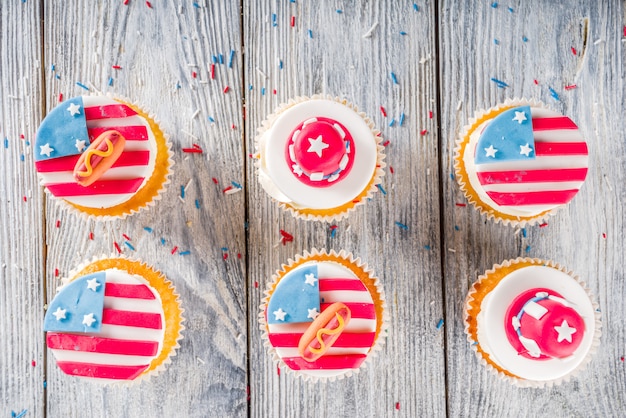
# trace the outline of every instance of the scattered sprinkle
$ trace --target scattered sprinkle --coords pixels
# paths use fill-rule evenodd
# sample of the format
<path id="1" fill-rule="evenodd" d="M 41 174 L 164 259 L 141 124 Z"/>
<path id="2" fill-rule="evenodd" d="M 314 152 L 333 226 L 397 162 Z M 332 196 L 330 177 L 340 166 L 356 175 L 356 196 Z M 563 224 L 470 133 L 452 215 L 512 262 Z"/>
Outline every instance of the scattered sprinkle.
<path id="1" fill-rule="evenodd" d="M 272 16 L 272 26 L 275 27 L 277 26 L 277 17 L 276 13 L 273 13 Z"/>
<path id="2" fill-rule="evenodd" d="M 133 251 L 135 251 L 135 248 L 134 247 L 130 242 L 126 241 L 124 243 L 127 247 Z"/>
<path id="3" fill-rule="evenodd" d="M 547 227 L 549 225 L 546 223 L 542 223 L 538 226 L 541 228 Z"/>
<path id="4" fill-rule="evenodd" d="M 108 84 L 108 86 L 112 86 L 113 84 L 114 79 L 111 77 L 109 77 Z"/>
<path id="5" fill-rule="evenodd" d="M 153 231 L 154 230 L 150 227 L 149 227 L 145 226 L 147 227 L 142 228 L 149 233 L 152 233 Z"/>
<path id="6" fill-rule="evenodd" d="M 391 119 L 390 124 L 389 122 L 389 127 L 390 127 L 394 126 L 395 122 L 395 119 Z"/>
<path id="7" fill-rule="evenodd" d="M 570 84 L 572 85 L 568 85 L 564 87 L 566 91 L 567 90 L 571 90 L 576 88 L 578 86 L 575 84 Z"/>
<path id="8" fill-rule="evenodd" d="M 183 200 L 185 196 L 185 186 L 183 185 L 180 186 L 181 194 L 180 196 Z"/>
<path id="9" fill-rule="evenodd" d="M 424 249 L 429 250 L 431 250 L 431 246 L 429 245 L 424 245 Z"/>
<path id="10" fill-rule="evenodd" d="M 198 209 L 200 209 L 200 205 L 199 200 L 196 199 L 195 202 L 195 207 Z"/>
<path id="11" fill-rule="evenodd" d="M 341 14 L 344 12 L 340 9 L 337 9 L 336 12 L 337 14 Z"/>
<path id="12" fill-rule="evenodd" d="M 120 247 L 118 243 L 116 242 L 114 242 L 114 246 L 117 252 L 121 254 L 122 252 Z"/>
<path id="13" fill-rule="evenodd" d="M 522 41 L 526 43 L 528 40 L 529 39 L 525 36 L 522 36 Z"/>
<path id="14" fill-rule="evenodd" d="M 291 27 L 294 27 L 295 25 L 295 15 L 294 17 L 292 14 L 290 23 Z"/>
<path id="15" fill-rule="evenodd" d="M 525 252 L 529 252 L 531 248 L 531 246 L 529 245 L 525 248 Z"/>
<path id="16" fill-rule="evenodd" d="M 405 118 L 405 116 L 404 112 L 402 112 L 399 119 L 399 126 L 402 126 Z"/>
<path id="17" fill-rule="evenodd" d="M 165 238 L 162 237 L 161 236 L 160 241 L 162 245 L 165 245 L 166 242 Z"/>
<path id="18" fill-rule="evenodd" d="M 243 187 L 240 184 L 234 181 L 231 181 L 231 184 L 235 187 L 240 189 Z"/>
<path id="19" fill-rule="evenodd" d="M 223 93 L 227 93 L 229 90 L 230 89 L 229 86 L 226 86 L 223 91 Z"/>
<path id="20" fill-rule="evenodd" d="M 76 85 L 88 91 L 89 91 L 89 88 L 84 84 L 80 82 L 76 82 Z"/>
<path id="21" fill-rule="evenodd" d="M 389 170 L 391 174 L 394 174 L 394 170 L 392 166 L 389 166 Z"/>
<path id="22" fill-rule="evenodd" d="M 311 29 L 309 29 L 308 32 L 309 38 L 313 38 L 313 33 Z"/>
<path id="23" fill-rule="evenodd" d="M 534 79 L 533 81 L 535 85 L 538 85 L 539 84 L 538 80 Z"/>
<path id="24" fill-rule="evenodd" d="M 113 65 L 112 68 L 117 70 L 122 69 L 122 67 L 118 65 Z"/>
<path id="25" fill-rule="evenodd" d="M 418 12 L 419 10 L 419 6 L 415 3 L 413 3 L 413 8 L 415 12 Z"/>
<path id="26" fill-rule="evenodd" d="M 392 80 L 394 84 L 399 84 L 396 76 L 394 72 L 391 72 L 390 75 Z"/>
<path id="27" fill-rule="evenodd" d="M 254 283 L 254 287 L 257 288 L 259 288 L 257 287 L 259 286 L 258 281 L 255 281 Z"/>
<path id="28" fill-rule="evenodd" d="M 281 241 L 283 245 L 286 245 L 287 242 L 293 242 L 294 238 L 293 235 L 292 235 L 281 229 L 280 232 L 280 233 L 282 237 L 280 243 Z"/>
<path id="29" fill-rule="evenodd" d="M 337 229 L 339 227 L 336 225 L 332 225 L 331 227 L 330 225 L 331 234 L 331 238 L 335 238 Z"/>
<path id="30" fill-rule="evenodd" d="M 183 256 L 191 254 L 191 251 L 187 250 L 187 251 L 180 252 L 179 255 L 179 256 Z"/>
<path id="31" fill-rule="evenodd" d="M 89 238 L 90 240 L 94 240 L 94 236 L 93 232 L 90 232 L 89 234 Z"/>
<path id="32" fill-rule="evenodd" d="M 395 404 L 395 408 L 396 410 L 400 410 L 400 402 L 396 402 Z"/>
<path id="33" fill-rule="evenodd" d="M 56 268 L 54 270 L 54 277 L 58 277 L 59 275 L 59 270 L 60 269 Z"/>
<path id="34" fill-rule="evenodd" d="M 171 251 L 172 256 L 174 254 L 175 254 L 178 249 L 178 246 L 174 246 Z"/>
<path id="35" fill-rule="evenodd" d="M 387 117 L 387 114 L 385 108 L 382 106 L 380 106 L 380 110 L 383 116 L 383 117 Z"/>
<path id="36" fill-rule="evenodd" d="M 460 231 L 460 229 L 458 225 L 455 225 L 454 228 L 456 231 Z"/>
<path id="37" fill-rule="evenodd" d="M 525 239 L 527 236 L 527 230 L 524 228 L 521 229 L 522 233 L 522 235 Z"/>
<path id="38" fill-rule="evenodd" d="M 502 88 L 508 87 L 508 84 L 503 81 L 497 79 L 492 77 L 491 80 L 492 81 L 495 83 L 496 83 L 497 87 Z"/>
<path id="39" fill-rule="evenodd" d="M 549 87 L 549 90 L 551 95 L 555 100 L 560 101 L 560 98 L 557 92 L 551 87 Z"/>
<path id="40" fill-rule="evenodd" d="M 202 149 L 196 148 L 184 148 L 181 150 L 185 153 L 201 153 L 203 152 Z"/>
<path id="41" fill-rule="evenodd" d="M 575 48 L 573 47 L 571 47 L 571 50 L 574 56 L 575 55 L 576 57 L 577 53 L 577 52 Z"/>
<path id="42" fill-rule="evenodd" d="M 5 138 L 4 141 L 4 146 L 6 150 L 9 146 L 9 142 L 8 138 Z"/>
<path id="43" fill-rule="evenodd" d="M 456 203 L 454 204 L 458 207 L 465 207 L 468 206 L 464 203 Z"/>
<path id="44" fill-rule="evenodd" d="M 437 330 L 441 329 L 444 323 L 444 319 L 440 319 L 437 324 L 436 329 L 437 327 Z"/>
<path id="45" fill-rule="evenodd" d="M 148 1 L 146 1 L 146 6 L 151 9 L 152 9 L 152 4 Z"/>
<path id="46" fill-rule="evenodd" d="M 403 36 L 407 35 L 407 32 L 403 31 L 398 32 L 401 33 L 399 34 Z"/>
<path id="47" fill-rule="evenodd" d="M 497 2 L 493 2 L 491 5 L 492 8 L 496 8 L 498 7 L 498 3 Z"/>
<path id="48" fill-rule="evenodd" d="M 378 189 L 380 190 L 383 195 L 386 195 L 387 194 L 385 190 L 384 189 L 381 184 L 377 184 Z"/>
<path id="49" fill-rule="evenodd" d="M 424 130 L 420 131 L 420 133 L 423 137 L 424 136 L 428 133 L 427 129 L 422 129 Z"/>
<path id="50" fill-rule="evenodd" d="M 508 11 L 511 13 L 514 13 L 514 9 L 512 7 L 508 7 Z"/>
<path id="51" fill-rule="evenodd" d="M 398 221 L 395 221 L 395 225 L 401 228 L 401 229 L 408 230 L 408 226 Z"/>
<path id="52" fill-rule="evenodd" d="M 499 45 L 499 40 L 494 38 L 493 41 L 495 45 Z"/>
<path id="53" fill-rule="evenodd" d="M 367 38 L 371 37 L 371 36 L 375 30 L 378 26 L 378 22 L 375 22 L 370 28 L 363 36 L 363 38 Z"/>

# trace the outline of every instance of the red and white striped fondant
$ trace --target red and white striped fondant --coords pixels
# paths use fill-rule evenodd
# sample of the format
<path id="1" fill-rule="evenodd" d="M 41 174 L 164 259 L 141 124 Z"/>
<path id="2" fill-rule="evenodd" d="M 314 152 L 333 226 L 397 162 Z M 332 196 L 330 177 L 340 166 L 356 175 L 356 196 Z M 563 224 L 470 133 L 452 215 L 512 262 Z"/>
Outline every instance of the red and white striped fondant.
<path id="1" fill-rule="evenodd" d="M 504 211 L 515 209 L 526 212 L 537 213 L 553 209 L 570 201 L 580 189 L 586 177 L 588 164 L 588 150 L 586 142 L 575 124 L 568 118 L 548 109 L 531 107 L 533 136 L 535 142 L 534 147 L 535 158 L 513 161 L 506 161 L 476 165 L 477 179 L 489 198 Z"/>
<path id="2" fill-rule="evenodd" d="M 97 333 L 75 333 L 47 332 L 46 341 L 62 371 L 70 375 L 109 380 L 133 380 L 149 368 L 151 362 L 161 351 L 164 334 L 164 313 L 160 297 L 157 292 L 143 282 L 138 276 L 134 276 L 122 271 L 113 269 L 106 271 L 106 279 L 101 330 Z"/>
<path id="3" fill-rule="evenodd" d="M 42 184 L 55 196 L 81 206 L 96 208 L 109 207 L 126 202 L 144 185 L 154 169 L 156 154 L 156 142 L 148 122 L 127 105 L 107 97 L 98 97 L 82 96 L 89 140 L 93 141 L 103 132 L 113 129 L 119 131 L 126 140 L 123 153 L 110 169 L 105 172 L 99 180 L 86 187 L 79 185 L 75 180 L 73 174 L 74 167 L 81 154 L 69 155 L 36 161 L 36 168 L 42 179 Z M 46 139 L 55 149 L 54 141 L 62 141 L 63 137 Z"/>
<path id="4" fill-rule="evenodd" d="M 370 293 L 362 281 L 358 278 L 348 269 L 338 264 L 330 262 L 317 262 L 320 294 L 320 311 L 322 312 L 330 305 L 335 302 L 343 302 L 351 311 L 351 320 L 335 343 L 324 355 L 314 362 L 307 362 L 298 354 L 298 345 L 300 338 L 311 323 L 268 324 L 268 333 L 269 341 L 279 358 L 290 368 L 311 376 L 322 377 L 329 377 L 342 375 L 352 370 L 358 369 L 365 360 L 375 342 L 377 325 L 376 309 Z"/>

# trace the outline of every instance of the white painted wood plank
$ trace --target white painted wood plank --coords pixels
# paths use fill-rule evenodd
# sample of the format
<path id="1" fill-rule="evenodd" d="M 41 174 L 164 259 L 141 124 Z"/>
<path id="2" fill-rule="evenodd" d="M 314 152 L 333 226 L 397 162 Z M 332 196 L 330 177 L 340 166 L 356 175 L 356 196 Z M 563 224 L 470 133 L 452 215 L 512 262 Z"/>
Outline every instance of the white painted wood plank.
<path id="1" fill-rule="evenodd" d="M 440 19 L 441 86 L 443 157 L 444 246 L 456 249 L 456 253 L 445 253 L 444 262 L 448 351 L 447 356 L 449 414 L 456 416 L 622 416 L 626 405 L 624 364 L 620 359 L 624 354 L 624 263 L 623 228 L 624 177 L 622 158 L 624 154 L 624 46 L 622 33 L 624 5 L 617 2 L 573 1 L 546 4 L 541 1 L 515 2 L 511 13 L 506 2 L 493 9 L 490 2 L 455 2 L 443 1 Z M 596 295 L 603 314 L 603 334 L 600 348 L 589 367 L 573 381 L 551 389 L 519 389 L 500 381 L 479 364 L 465 339 L 462 320 L 463 302 L 470 284 L 493 264 L 518 256 L 530 256 L 554 260 L 574 271 L 586 281 Z M 465 201 L 456 183 L 448 176 L 453 170 L 452 157 L 455 138 L 475 109 L 489 107 L 510 97 L 523 97 L 539 99 L 572 118 L 579 126 L 590 147 L 590 170 L 585 186 L 568 207 L 549 220 L 547 226 L 527 228 L 527 239 L 513 228 L 489 223 L 470 207 L 456 207 L 455 203 Z M 501 90 L 490 80 L 491 76 L 504 81 L 510 86 Z M 555 101 L 548 92 L 550 86 L 560 94 L 560 101 Z M 577 88 L 565 91 L 564 86 L 576 84 Z"/>
<path id="2" fill-rule="evenodd" d="M 280 103 L 300 95 L 329 94 L 346 98 L 371 117 L 389 142 L 386 160 L 395 173 L 388 171 L 382 185 L 388 195 L 378 193 L 363 207 L 358 208 L 348 219 L 337 223 L 336 237 L 332 238 L 329 224 L 296 220 L 277 206 L 260 187 L 252 160 L 247 161 L 249 200 L 249 299 L 251 416 L 441 416 L 445 414 L 445 396 L 443 331 L 436 328 L 442 313 L 442 304 L 439 248 L 438 169 L 436 123 L 439 115 L 429 118 L 429 110 L 435 110 L 436 88 L 434 58 L 419 64 L 420 58 L 435 57 L 434 35 L 436 16 L 432 4 L 422 6 L 417 13 L 411 3 L 381 2 L 264 2 L 244 1 L 245 77 L 248 86 L 246 140 L 248 153 L 254 152 L 254 134 L 263 119 Z M 267 282 L 280 265 L 289 258 L 314 247 L 349 251 L 365 260 L 380 278 L 388 299 L 391 327 L 383 352 L 357 375 L 342 381 L 310 383 L 297 378 L 282 369 L 280 374 L 263 344 L 257 321 L 258 310 Z M 279 246 L 281 228 L 293 235 L 295 241 Z M 402 127 L 397 125 L 402 111 L 406 116 Z M 408 231 L 396 226 L 396 220 L 408 226 Z M 387 118 L 381 116 L 380 105 L 386 108 Z M 377 23 L 369 38 L 362 37 Z M 390 72 L 395 72 L 398 84 L 393 83 Z M 424 129 L 430 132 L 423 137 L 418 133 Z M 390 128 L 392 117 L 397 122 Z"/>
<path id="3" fill-rule="evenodd" d="M 152 2 L 152 9 L 141 1 L 131 1 L 126 7 L 120 2 L 105 2 L 87 7 L 81 2 L 45 2 L 45 62 L 47 67 L 54 63 L 60 79 L 46 72 L 46 109 L 54 108 L 60 92 L 66 98 L 87 93 L 74 83 L 79 81 L 95 89 L 118 94 L 136 101 L 154 113 L 171 140 L 175 164 L 171 184 L 155 207 L 124 220 L 97 224 L 64 212 L 52 200 L 46 205 L 48 240 L 47 269 L 59 268 L 62 276 L 91 256 L 115 253 L 114 242 L 118 242 L 126 256 L 141 259 L 163 272 L 175 285 L 180 294 L 186 318 L 184 336 L 178 353 L 165 372 L 147 382 L 129 387 L 106 387 L 64 376 L 49 355 L 47 412 L 49 416 L 241 416 L 246 415 L 246 340 L 245 258 L 237 258 L 238 253 L 245 255 L 244 214 L 244 194 L 223 195 L 222 190 L 233 182 L 243 183 L 241 52 L 239 9 L 233 2 L 198 2 L 198 9 L 189 2 Z M 221 54 L 226 63 L 216 65 L 214 81 L 210 77 L 211 56 Z M 204 154 L 187 154 L 180 151 L 194 143 L 202 147 Z M 48 299 L 53 297 L 56 280 L 49 279 Z M 127 248 L 123 234 L 129 236 L 136 251 Z M 179 200 L 181 186 L 187 186 L 185 202 Z M 235 51 L 232 68 L 227 67 L 231 49 Z M 61 219 L 61 229 L 53 226 L 57 219 Z M 109 76 L 114 78 L 112 86 L 108 85 Z M 190 250 L 189 256 L 178 254 Z M 152 227 L 152 234 L 143 228 Z"/>
<path id="4" fill-rule="evenodd" d="M 0 401 L 3 415 L 10 416 L 12 411 L 18 414 L 24 411 L 31 416 L 40 416 L 44 411 L 44 344 L 40 329 L 42 317 L 44 278 L 44 266 L 42 259 L 44 252 L 43 220 L 42 211 L 43 198 L 38 186 L 38 181 L 30 163 L 34 150 L 34 133 L 41 114 L 40 17 L 37 3 L 3 2 L 0 6 L 0 132 L 0 221 Z"/>

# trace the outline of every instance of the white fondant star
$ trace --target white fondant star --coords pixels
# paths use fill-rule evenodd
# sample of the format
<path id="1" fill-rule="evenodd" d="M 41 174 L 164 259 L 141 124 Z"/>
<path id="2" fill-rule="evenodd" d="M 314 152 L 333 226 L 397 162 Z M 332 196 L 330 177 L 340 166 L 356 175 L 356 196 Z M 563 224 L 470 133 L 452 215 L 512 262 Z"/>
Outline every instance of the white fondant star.
<path id="1" fill-rule="evenodd" d="M 314 309 L 306 309 L 308 310 L 308 314 L 307 318 L 315 319 L 320 313 L 317 310 L 317 308 L 312 308 Z"/>
<path id="2" fill-rule="evenodd" d="M 279 321 L 277 320 L 284 321 L 285 319 L 285 315 L 288 313 L 284 311 L 280 307 L 278 310 L 273 312 L 273 313 L 275 316 L 275 320 Z"/>
<path id="3" fill-rule="evenodd" d="M 489 145 L 491 146 L 488 148 L 484 148 L 484 149 L 486 152 L 486 157 L 491 157 L 495 158 L 495 154 L 499 151 L 496 149 L 494 149 L 493 145 Z"/>
<path id="4" fill-rule="evenodd" d="M 572 327 L 570 327 L 566 320 L 563 320 L 562 324 L 559 326 L 554 327 L 554 328 L 557 332 L 558 333 L 557 342 L 562 342 L 563 340 L 567 340 L 570 344 L 572 341 L 572 334 L 576 333 L 576 329 Z"/>
<path id="5" fill-rule="evenodd" d="M 293 172 L 299 176 L 300 176 L 304 173 L 303 172 L 299 165 L 295 164 L 293 164 L 292 167 Z"/>
<path id="6" fill-rule="evenodd" d="M 84 140 L 78 140 L 78 138 L 75 142 L 75 146 L 78 152 L 82 152 L 86 147 L 86 141 Z"/>
<path id="7" fill-rule="evenodd" d="M 92 325 L 96 320 L 93 313 L 89 313 L 89 314 L 83 316 L 83 319 L 82 324 L 86 325 L 89 327 L 93 326 Z"/>
<path id="8" fill-rule="evenodd" d="M 308 285 L 314 286 L 316 281 L 318 280 L 313 273 L 311 273 L 305 275 L 305 284 L 310 284 Z"/>
<path id="9" fill-rule="evenodd" d="M 43 144 L 45 145 L 40 146 L 41 152 L 40 150 L 40 155 L 45 155 L 50 158 L 50 154 L 55 151 L 54 150 L 52 147 L 50 147 L 49 143 Z"/>
<path id="10" fill-rule="evenodd" d="M 520 124 L 524 121 L 528 120 L 527 119 L 525 112 L 521 111 L 522 112 L 515 111 L 515 117 L 511 120 L 516 121 Z"/>
<path id="11" fill-rule="evenodd" d="M 321 159 L 322 155 L 322 151 L 330 146 L 328 144 L 324 142 L 323 141 L 322 135 L 320 135 L 315 139 L 311 138 L 307 138 L 310 144 L 309 150 L 308 148 L 307 152 L 315 152 Z"/>
<path id="12" fill-rule="evenodd" d="M 62 309 L 61 307 L 57 307 L 57 309 L 53 314 L 56 318 L 57 321 L 59 321 L 63 319 L 66 319 L 66 309 Z"/>
<path id="13" fill-rule="evenodd" d="M 74 115 L 80 114 L 80 105 L 73 103 L 71 103 L 67 110 L 68 111 L 69 111 L 71 116 L 76 116 Z"/>
<path id="14" fill-rule="evenodd" d="M 95 292 L 101 284 L 101 283 L 98 282 L 96 278 L 92 278 L 94 279 L 87 280 L 87 288 Z"/>
<path id="15" fill-rule="evenodd" d="M 528 157 L 531 152 L 533 151 L 531 147 L 530 148 L 528 143 L 525 145 L 520 145 L 520 154 L 522 154 Z"/>

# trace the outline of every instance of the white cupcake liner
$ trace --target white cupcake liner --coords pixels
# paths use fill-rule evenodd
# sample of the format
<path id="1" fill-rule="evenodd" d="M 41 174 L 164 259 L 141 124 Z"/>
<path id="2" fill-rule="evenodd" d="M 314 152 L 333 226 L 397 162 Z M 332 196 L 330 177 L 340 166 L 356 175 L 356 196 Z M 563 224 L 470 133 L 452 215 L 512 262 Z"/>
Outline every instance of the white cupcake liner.
<path id="1" fill-rule="evenodd" d="M 530 387 L 534 388 L 551 387 L 569 381 L 585 368 L 592 358 L 600 344 L 601 332 L 601 317 L 598 306 L 590 290 L 579 277 L 559 264 L 552 261 L 548 261 L 535 258 L 525 258 L 519 257 L 515 259 L 505 261 L 500 264 L 496 264 L 477 279 L 471 287 L 466 298 L 464 308 L 464 329 L 468 342 L 482 365 L 486 367 L 491 374 L 495 375 L 501 380 L 522 388 Z M 477 317 L 480 307 L 472 304 L 480 304 L 483 300 L 475 297 L 478 287 L 484 281 L 497 280 L 488 276 L 503 268 L 507 268 L 520 263 L 529 263 L 535 265 L 550 267 L 560 271 L 568 275 L 576 281 L 586 293 L 594 309 L 594 333 L 591 345 L 583 360 L 575 369 L 564 375 L 554 379 L 542 381 L 532 380 L 506 374 L 491 363 L 480 351 L 480 343 L 471 336 L 469 319 L 471 311 L 476 310 L 474 317 L 475 326 L 478 330 Z"/>
<path id="2" fill-rule="evenodd" d="M 261 169 L 259 156 L 261 152 L 259 145 L 259 140 L 272 126 L 281 113 L 298 104 L 311 100 L 331 100 L 339 103 L 347 107 L 359 115 L 367 125 L 375 138 L 377 146 L 377 150 L 376 167 L 373 174 L 373 179 L 368 187 L 359 194 L 360 200 L 341 212 L 329 214 L 322 214 L 317 212 L 332 212 L 338 209 L 334 208 L 314 210 L 303 207 L 301 208 L 288 203 L 277 201 L 278 205 L 284 210 L 288 211 L 293 216 L 300 219 L 326 222 L 328 223 L 340 221 L 348 216 L 357 207 L 362 205 L 373 196 L 378 189 L 378 185 L 382 184 L 382 179 L 385 173 L 383 169 L 386 167 L 384 149 L 380 130 L 376 129 L 374 123 L 365 113 L 358 110 L 358 107 L 344 99 L 330 95 L 321 95 L 317 94 L 310 97 L 306 96 L 298 96 L 289 100 L 285 103 L 279 105 L 272 114 L 268 115 L 257 130 L 257 134 L 255 138 L 255 166 L 259 173 Z M 306 213 L 307 210 L 313 211 L 313 213 Z M 344 205 L 350 203 L 348 200 Z"/>
<path id="3" fill-rule="evenodd" d="M 296 255 L 294 259 L 289 258 L 286 264 L 282 264 L 280 269 L 273 275 L 267 284 L 267 288 L 264 292 L 265 296 L 261 305 L 258 320 L 265 346 L 275 363 L 277 363 L 291 375 L 297 376 L 311 382 L 340 380 L 358 373 L 378 354 L 385 342 L 390 321 L 384 291 L 379 280 L 360 258 L 356 258 L 350 253 L 342 250 L 338 253 L 333 250 L 329 252 L 324 249 L 318 250 L 314 248 L 310 252 L 304 251 L 302 255 Z M 365 360 L 358 369 L 351 369 L 340 375 L 326 377 L 309 375 L 302 371 L 294 370 L 284 363 L 278 355 L 269 340 L 268 326 L 266 321 L 265 314 L 273 289 L 273 285 L 289 270 L 309 261 L 314 261 L 312 257 L 330 257 L 330 259 L 322 261 L 334 262 L 333 258 L 340 258 L 358 269 L 370 279 L 378 294 L 383 314 L 378 320 L 380 324 L 378 335 Z"/>

